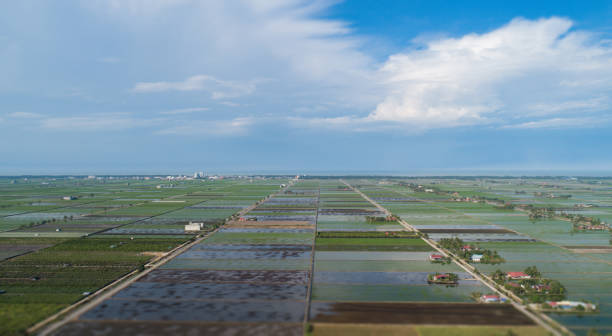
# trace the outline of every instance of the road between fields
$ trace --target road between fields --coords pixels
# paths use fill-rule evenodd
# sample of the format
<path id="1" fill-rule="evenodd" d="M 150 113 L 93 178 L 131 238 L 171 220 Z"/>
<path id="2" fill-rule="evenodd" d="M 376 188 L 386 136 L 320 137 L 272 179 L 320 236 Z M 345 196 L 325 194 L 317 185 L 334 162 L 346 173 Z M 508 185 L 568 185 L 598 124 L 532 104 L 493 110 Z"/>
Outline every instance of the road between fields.
<path id="1" fill-rule="evenodd" d="M 518 310 L 527 316 L 539 325 L 556 336 L 567 335 L 573 335 L 573 333 L 547 316 L 541 314 L 537 314 L 530 311 L 522 303 L 520 299 L 511 292 L 503 293 L 489 277 L 475 273 L 475 269 L 453 253 L 441 247 L 434 241 L 421 234 L 421 239 L 437 251 L 445 255 L 450 256 L 455 263 L 469 274 L 499 295 L 508 299 L 511 304 Z M 392 214 L 388 210 L 370 198 L 358 189 L 345 181 L 341 180 L 345 185 L 360 195 L 374 206 L 388 215 Z M 419 233 L 421 232 L 401 218 L 398 222 L 407 229 Z M 558 329 L 562 329 L 561 333 Z M 555 327 L 551 326 L 552 323 Z"/>

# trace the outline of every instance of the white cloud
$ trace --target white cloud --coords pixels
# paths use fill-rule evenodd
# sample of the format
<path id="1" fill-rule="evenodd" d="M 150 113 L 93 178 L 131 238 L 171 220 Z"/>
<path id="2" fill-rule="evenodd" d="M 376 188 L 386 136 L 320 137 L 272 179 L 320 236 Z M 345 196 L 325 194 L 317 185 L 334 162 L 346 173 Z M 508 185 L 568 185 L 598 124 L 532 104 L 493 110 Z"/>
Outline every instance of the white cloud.
<path id="1" fill-rule="evenodd" d="M 201 112 L 210 110 L 206 107 L 196 107 L 194 108 L 188 108 L 178 109 L 167 111 L 159 112 L 159 114 L 167 115 L 186 114 L 197 112 Z"/>
<path id="2" fill-rule="evenodd" d="M 232 98 L 252 94 L 255 90 L 257 81 L 252 81 L 244 82 L 221 80 L 212 76 L 204 75 L 197 75 L 187 78 L 186 80 L 177 82 L 142 82 L 138 83 L 134 86 L 133 91 L 141 93 L 171 91 L 206 91 L 210 92 L 213 99 Z"/>
<path id="3" fill-rule="evenodd" d="M 23 112 L 19 111 L 21 112 L 13 112 L 6 115 L 11 118 L 29 119 L 40 118 L 42 115 L 35 113 L 27 112 Z"/>
<path id="4" fill-rule="evenodd" d="M 538 115 L 557 114 L 565 112 L 579 112 L 602 111 L 607 109 L 611 106 L 608 101 L 608 97 L 600 97 L 584 100 L 576 100 L 564 101 L 549 103 L 540 103 L 529 106 L 529 109 L 533 111 L 533 115 Z"/>
<path id="5" fill-rule="evenodd" d="M 41 120 L 41 126 L 46 129 L 60 131 L 74 131 L 78 132 L 89 131 L 113 131 L 124 130 L 139 127 L 143 127 L 160 124 L 163 120 L 161 119 L 142 119 L 134 118 L 128 115 L 120 114 L 107 114 L 103 115 L 98 115 L 82 117 L 78 116 L 62 117 L 54 117 Z"/>
<path id="6" fill-rule="evenodd" d="M 223 102 L 219 102 L 219 104 L 224 105 L 230 107 L 237 107 L 242 106 L 241 104 L 229 101 L 221 101 Z"/>
<path id="7" fill-rule="evenodd" d="M 508 125 L 503 128 L 529 129 L 550 128 L 566 128 L 587 127 L 591 127 L 600 125 L 604 122 L 608 122 L 607 118 L 604 119 L 600 118 L 585 118 L 555 118 L 532 121 L 522 123 L 514 125 Z"/>
<path id="8" fill-rule="evenodd" d="M 511 124 L 513 120 L 538 115 L 556 116 L 560 114 L 572 114 L 584 117 L 584 113 L 609 109 L 609 102 L 612 91 L 612 48 L 595 35 L 578 31 L 571 31 L 572 21 L 560 18 L 534 20 L 515 19 L 505 26 L 484 34 L 470 34 L 457 38 L 447 38 L 430 41 L 421 49 L 416 49 L 390 56 L 380 71 L 387 85 L 387 95 L 367 118 L 373 121 L 392 121 L 413 124 L 431 128 L 489 123 L 503 125 Z M 558 126 L 573 119 L 551 118 L 547 121 L 523 121 L 526 128 Z"/>
<path id="9" fill-rule="evenodd" d="M 172 135 L 195 136 L 240 136 L 247 135 L 249 131 L 249 127 L 254 124 L 254 119 L 249 117 L 241 117 L 228 120 L 196 121 L 181 124 L 157 131 L 157 134 Z"/>
<path id="10" fill-rule="evenodd" d="M 163 75 L 135 84 L 133 92 L 155 92 L 176 91 L 191 92 L 208 91 L 214 99 L 248 96 L 257 89 L 258 95 L 249 99 L 258 100 L 262 93 L 257 78 L 266 78 L 269 82 L 265 88 L 281 104 L 295 104 L 295 100 L 349 102 L 363 111 L 370 110 L 377 102 L 376 87 L 373 81 L 377 64 L 363 49 L 365 39 L 355 35 L 345 21 L 322 18 L 337 0 L 270 0 L 202 1 L 196 0 L 174 1 L 85 1 L 83 5 L 99 15 L 109 15 L 141 45 L 154 46 L 155 50 L 147 50 L 147 62 L 169 63 L 181 77 L 169 77 L 168 72 L 160 71 Z M 162 46 L 158 42 L 160 35 L 168 36 L 168 43 Z M 161 62 L 155 55 L 161 55 L 165 58 Z M 184 79 L 185 73 L 193 76 Z"/>

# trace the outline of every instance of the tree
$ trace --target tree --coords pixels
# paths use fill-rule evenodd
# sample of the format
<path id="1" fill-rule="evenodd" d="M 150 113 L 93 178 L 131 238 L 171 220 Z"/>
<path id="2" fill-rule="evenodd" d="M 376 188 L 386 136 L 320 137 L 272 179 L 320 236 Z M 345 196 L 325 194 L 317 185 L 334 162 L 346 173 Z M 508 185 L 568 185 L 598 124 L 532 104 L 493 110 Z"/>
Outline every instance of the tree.
<path id="1" fill-rule="evenodd" d="M 604 336 L 596 330 L 597 329 L 591 328 L 588 333 L 587 336 Z"/>
<path id="2" fill-rule="evenodd" d="M 541 277 L 541 273 L 538 270 L 536 266 L 530 266 L 532 267 L 527 267 L 524 272 L 533 278 L 539 278 Z"/>
<path id="3" fill-rule="evenodd" d="M 497 283 L 502 284 L 505 280 L 506 273 L 499 269 L 497 269 L 492 275 L 492 279 L 497 282 Z"/>

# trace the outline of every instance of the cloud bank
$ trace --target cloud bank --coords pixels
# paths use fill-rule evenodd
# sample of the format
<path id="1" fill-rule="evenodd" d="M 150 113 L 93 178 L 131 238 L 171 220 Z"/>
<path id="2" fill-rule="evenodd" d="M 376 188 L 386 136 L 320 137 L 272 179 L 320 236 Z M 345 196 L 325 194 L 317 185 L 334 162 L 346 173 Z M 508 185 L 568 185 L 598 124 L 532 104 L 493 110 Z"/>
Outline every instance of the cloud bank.
<path id="1" fill-rule="evenodd" d="M 581 31 L 571 31 L 572 21 L 554 17 L 538 20 L 514 19 L 508 24 L 485 34 L 470 34 L 457 38 L 445 38 L 427 42 L 423 47 L 390 56 L 380 70 L 388 93 L 366 119 L 373 121 L 397 122 L 427 128 L 453 127 L 465 125 L 488 124 L 507 126 L 515 124 L 527 128 L 593 125 L 588 121 L 596 114 L 610 110 L 610 96 L 612 92 L 612 49 L 608 41 L 600 39 L 597 35 Z"/>

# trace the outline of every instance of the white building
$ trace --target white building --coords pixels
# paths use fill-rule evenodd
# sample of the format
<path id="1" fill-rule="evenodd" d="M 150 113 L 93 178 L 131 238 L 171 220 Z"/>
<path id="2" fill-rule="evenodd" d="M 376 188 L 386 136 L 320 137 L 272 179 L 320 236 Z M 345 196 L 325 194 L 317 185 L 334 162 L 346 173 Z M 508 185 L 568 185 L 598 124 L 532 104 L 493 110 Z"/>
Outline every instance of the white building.
<path id="1" fill-rule="evenodd" d="M 474 262 L 481 262 L 481 261 L 483 257 L 483 255 L 481 254 L 473 254 L 471 257 L 471 261 Z"/>
<path id="2" fill-rule="evenodd" d="M 202 222 L 191 222 L 190 220 L 189 224 L 186 224 L 184 229 L 186 232 L 189 231 L 201 231 L 204 227 L 204 223 Z"/>
<path id="3" fill-rule="evenodd" d="M 547 301 L 547 304 L 554 308 L 567 309 L 575 309 L 579 306 L 581 306 L 586 310 L 596 310 L 597 306 L 593 304 L 589 303 L 582 302 L 576 301 L 571 301 L 566 300 L 562 301 Z"/>

